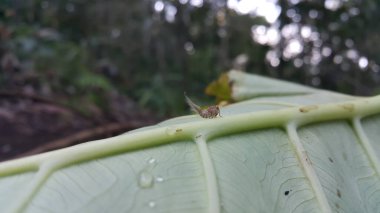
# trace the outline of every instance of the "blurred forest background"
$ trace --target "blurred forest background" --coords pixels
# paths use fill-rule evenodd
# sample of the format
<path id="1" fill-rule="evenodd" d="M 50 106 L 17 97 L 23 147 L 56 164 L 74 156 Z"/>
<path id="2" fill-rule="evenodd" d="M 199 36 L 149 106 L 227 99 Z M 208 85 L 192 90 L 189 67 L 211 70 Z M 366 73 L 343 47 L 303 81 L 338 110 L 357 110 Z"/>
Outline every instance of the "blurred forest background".
<path id="1" fill-rule="evenodd" d="M 0 160 L 41 152 L 115 134 L 157 122 L 165 118 L 189 113 L 183 95 L 184 90 L 198 102 L 212 103 L 212 98 L 206 99 L 204 88 L 226 70 L 235 69 L 355 95 L 374 95 L 380 91 L 380 0 L 374 0 L 157 0 L 0 0 Z"/>

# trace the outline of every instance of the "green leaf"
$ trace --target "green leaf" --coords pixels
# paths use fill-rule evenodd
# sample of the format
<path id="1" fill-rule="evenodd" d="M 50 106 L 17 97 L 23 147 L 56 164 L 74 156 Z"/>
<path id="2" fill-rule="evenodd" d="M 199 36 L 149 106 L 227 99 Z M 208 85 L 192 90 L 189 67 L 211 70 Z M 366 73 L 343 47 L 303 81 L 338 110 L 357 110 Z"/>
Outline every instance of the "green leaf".
<path id="1" fill-rule="evenodd" d="M 308 94 L 318 91 L 312 88 L 291 83 L 260 76 L 254 75 L 247 75 L 243 72 L 239 71 L 231 71 L 229 74 L 230 81 L 232 85 L 232 96 L 235 100 L 239 101 L 251 98 L 259 97 L 274 96 L 280 96 L 297 95 Z"/>
<path id="2" fill-rule="evenodd" d="M 203 119 L 196 115 L 174 118 L 156 125 L 132 131 L 122 135 L 0 164 L 0 212 L 378 212 L 380 200 L 379 162 L 380 146 L 378 142 L 380 121 L 380 97 L 362 98 L 344 95 L 233 71 L 227 75 L 232 82 L 232 98 L 244 101 L 221 108 L 222 118 Z"/>

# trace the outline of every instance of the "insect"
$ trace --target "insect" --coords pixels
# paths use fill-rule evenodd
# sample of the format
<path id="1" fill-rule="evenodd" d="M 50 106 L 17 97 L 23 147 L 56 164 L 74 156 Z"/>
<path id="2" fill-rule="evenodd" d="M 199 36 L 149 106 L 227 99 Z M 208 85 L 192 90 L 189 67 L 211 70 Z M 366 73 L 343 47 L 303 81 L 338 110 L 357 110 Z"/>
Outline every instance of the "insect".
<path id="1" fill-rule="evenodd" d="M 192 110 L 193 111 L 200 115 L 203 118 L 207 118 L 212 119 L 210 118 L 215 118 L 219 115 L 221 118 L 220 111 L 220 110 L 218 106 L 217 105 L 213 106 L 209 106 L 204 108 L 202 108 L 196 104 L 188 97 L 184 94 L 186 101 Z"/>

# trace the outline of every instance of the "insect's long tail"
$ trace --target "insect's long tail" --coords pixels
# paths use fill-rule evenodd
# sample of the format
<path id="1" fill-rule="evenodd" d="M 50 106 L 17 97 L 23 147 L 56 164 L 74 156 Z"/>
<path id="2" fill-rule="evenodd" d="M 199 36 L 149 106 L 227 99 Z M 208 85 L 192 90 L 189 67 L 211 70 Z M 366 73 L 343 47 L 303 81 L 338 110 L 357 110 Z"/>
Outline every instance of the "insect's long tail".
<path id="1" fill-rule="evenodd" d="M 186 96 L 186 93 L 184 93 L 184 94 L 186 101 L 190 107 L 192 111 L 196 112 L 194 113 L 199 113 L 201 112 L 201 108 L 193 102 L 190 98 Z"/>

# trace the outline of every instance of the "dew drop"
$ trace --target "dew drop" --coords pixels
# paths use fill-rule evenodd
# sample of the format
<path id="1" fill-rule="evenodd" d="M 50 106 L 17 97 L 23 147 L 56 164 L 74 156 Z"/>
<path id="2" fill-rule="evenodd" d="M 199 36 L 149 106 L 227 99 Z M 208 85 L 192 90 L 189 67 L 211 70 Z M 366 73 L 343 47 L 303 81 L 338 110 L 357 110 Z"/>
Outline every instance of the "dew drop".
<path id="1" fill-rule="evenodd" d="M 158 161 L 154 158 L 150 158 L 148 161 L 149 164 L 154 164 Z"/>
<path id="2" fill-rule="evenodd" d="M 157 204 L 153 201 L 150 201 L 148 204 L 149 207 L 154 208 L 156 205 Z"/>
<path id="3" fill-rule="evenodd" d="M 164 180 L 164 178 L 160 176 L 156 177 L 155 181 L 156 179 L 156 182 L 163 182 Z"/>
<path id="4" fill-rule="evenodd" d="M 139 176 L 139 186 L 143 188 L 151 188 L 153 185 L 153 179 L 154 179 L 152 174 L 148 171 L 142 171 Z"/>

